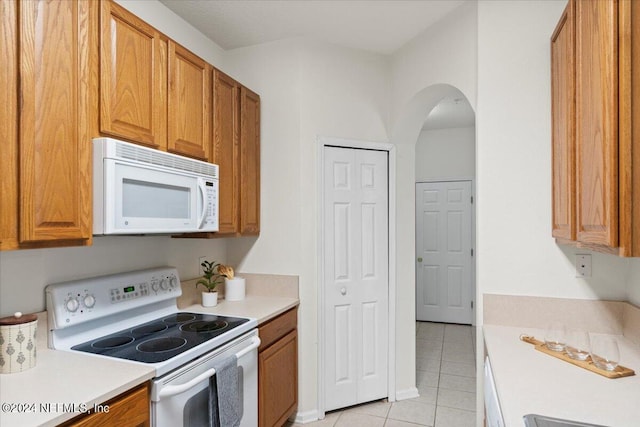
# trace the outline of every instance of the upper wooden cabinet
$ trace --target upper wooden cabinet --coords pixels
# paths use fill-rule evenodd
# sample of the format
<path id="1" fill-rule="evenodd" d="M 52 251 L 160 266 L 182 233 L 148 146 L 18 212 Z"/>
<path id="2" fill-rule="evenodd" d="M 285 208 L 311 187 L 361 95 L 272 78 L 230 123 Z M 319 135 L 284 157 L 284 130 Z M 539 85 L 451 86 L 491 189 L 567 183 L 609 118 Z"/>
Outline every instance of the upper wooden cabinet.
<path id="1" fill-rule="evenodd" d="M 18 201 L 18 71 L 18 21 L 17 0 L 0 0 L 0 57 L 4 59 L 0 69 L 0 101 L 0 162 L 0 249 L 12 249 L 18 246 L 18 218 L 19 214 Z"/>
<path id="2" fill-rule="evenodd" d="M 640 147 L 639 94 L 640 52 L 631 47 L 640 45 L 640 6 L 639 2 L 608 0 L 580 1 L 571 0 L 552 38 L 553 193 L 553 234 L 562 243 L 574 241 L 577 246 L 624 256 L 640 256 L 640 208 L 632 200 L 640 200 L 640 155 L 634 147 Z M 575 98 L 571 96 L 573 71 L 572 58 L 575 62 Z M 571 41 L 571 27 L 575 21 L 575 42 Z M 575 189 L 571 190 L 572 175 L 575 164 Z M 575 205 L 575 235 L 571 222 Z"/>
<path id="3" fill-rule="evenodd" d="M 551 38 L 552 112 L 553 119 L 552 128 L 552 235 L 558 239 L 575 240 L 575 15 L 575 3 L 570 0 Z"/>
<path id="4" fill-rule="evenodd" d="M 214 70 L 214 112 L 212 161 L 220 166 L 219 211 L 219 232 L 208 237 L 235 235 L 258 235 L 260 230 L 260 97 L 228 76 L 218 70 Z"/>
<path id="5" fill-rule="evenodd" d="M 152 27 L 112 1 L 101 1 L 100 32 L 100 131 L 104 134 L 122 138 L 158 149 L 167 150 L 167 58 L 168 40 Z"/>
<path id="6" fill-rule="evenodd" d="M 241 163 L 240 168 L 240 233 L 244 235 L 254 235 L 259 234 L 260 228 L 260 96 L 243 86 L 240 92 L 240 113 L 241 117 L 240 134 Z"/>
<path id="7" fill-rule="evenodd" d="M 180 154 L 206 161 L 210 161 L 211 139 L 211 90 L 212 68 L 208 63 L 170 40 L 169 45 L 169 86 L 168 109 L 168 150 Z"/>
<path id="8" fill-rule="evenodd" d="M 0 78 L 3 82 L 2 109 L 3 130 L 2 151 L 2 210 L 1 249 L 73 244 L 80 245 L 91 243 L 91 147 L 88 142 L 95 131 L 91 125 L 96 111 L 90 89 L 94 82 L 91 71 L 96 64 L 97 26 L 97 10 L 94 2 L 84 0 L 63 2 L 30 1 L 19 3 L 5 0 L 0 2 L 2 9 L 2 37 L 0 48 L 7 62 L 1 67 Z M 16 96 L 16 88 L 21 95 L 19 101 Z"/>
<path id="9" fill-rule="evenodd" d="M 618 246 L 618 3 L 609 0 L 605 1 L 576 1 L 576 157 L 577 173 L 576 177 L 577 189 L 577 241 L 589 244 L 596 244 L 614 247 Z"/>
<path id="10" fill-rule="evenodd" d="M 0 69 L 0 178 L 0 250 L 92 244 L 92 138 L 105 135 L 220 164 L 220 236 L 259 234 L 260 188 L 260 97 L 221 72 L 214 72 L 211 65 L 174 42 L 111 0 L 28 1 L 0 0 L 0 56 L 4 61 Z"/>
<path id="11" fill-rule="evenodd" d="M 239 232 L 240 190 L 239 104 L 239 86 L 235 80 L 216 69 L 214 73 L 214 84 L 213 93 L 214 101 L 212 162 L 219 165 L 219 234 L 234 234 Z"/>

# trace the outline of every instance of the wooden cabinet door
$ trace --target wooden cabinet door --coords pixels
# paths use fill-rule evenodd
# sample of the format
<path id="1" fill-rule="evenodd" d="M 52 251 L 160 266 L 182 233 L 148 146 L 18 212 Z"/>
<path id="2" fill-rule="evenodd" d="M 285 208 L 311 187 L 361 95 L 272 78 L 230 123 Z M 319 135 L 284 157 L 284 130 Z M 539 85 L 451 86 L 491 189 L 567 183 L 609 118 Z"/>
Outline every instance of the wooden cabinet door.
<path id="1" fill-rule="evenodd" d="M 218 70 L 214 70 L 213 96 L 214 100 L 212 162 L 220 166 L 219 185 L 219 234 L 233 234 L 239 231 L 240 177 L 239 124 L 239 86 L 233 79 Z"/>
<path id="2" fill-rule="evenodd" d="M 91 137 L 89 114 L 91 110 L 90 89 L 90 55 L 94 48 L 92 36 L 97 25 L 93 14 L 95 3 L 88 1 L 32 1 L 20 2 L 20 85 L 21 101 L 19 139 L 20 179 L 20 240 L 25 242 L 91 238 Z"/>
<path id="3" fill-rule="evenodd" d="M 618 150 L 619 154 L 619 243 L 621 256 L 640 256 L 640 203 L 635 202 L 640 200 L 640 150 L 633 147 L 640 147 L 640 49 L 636 48 L 640 43 L 640 3 L 636 1 L 621 1 L 618 19 L 619 43 L 619 144 Z"/>
<path id="4" fill-rule="evenodd" d="M 169 86 L 168 109 L 168 150 L 180 154 L 208 161 L 211 143 L 210 125 L 211 121 L 211 80 L 212 68 L 208 63 L 170 40 L 169 45 Z"/>
<path id="5" fill-rule="evenodd" d="M 3 63 L 0 67 L 0 135 L 0 250 L 16 248 L 18 241 L 18 126 L 18 114 L 17 110 L 18 102 L 17 92 L 18 88 L 18 29 L 17 0 L 0 0 L 0 58 L 3 58 Z"/>
<path id="6" fill-rule="evenodd" d="M 577 174 L 576 178 L 577 198 L 577 239 L 580 243 L 602 245 L 614 248 L 618 246 L 618 6 L 617 0 L 576 1 L 576 150 Z"/>
<path id="7" fill-rule="evenodd" d="M 63 427 L 107 427 L 111 426 L 126 427 L 148 427 L 150 424 L 150 405 L 148 388 L 146 385 L 137 388 L 118 397 L 102 405 L 98 405 L 98 408 L 102 407 L 108 409 L 108 412 L 94 412 L 86 416 L 80 417 L 69 422 L 63 425 Z"/>
<path id="8" fill-rule="evenodd" d="M 167 92 L 167 39 L 156 30 L 111 0 L 101 1 L 100 34 L 100 131 L 105 134 L 140 143 L 154 148 L 166 150 Z"/>
<path id="9" fill-rule="evenodd" d="M 551 78 L 552 100 L 552 233 L 553 237 L 570 241 L 575 239 L 575 18 L 574 14 L 575 4 L 574 0 L 570 0 L 551 38 Z"/>
<path id="10" fill-rule="evenodd" d="M 258 354 L 259 391 L 258 395 L 259 427 L 265 427 L 282 426 L 293 412 L 297 405 L 297 331 L 293 330 L 271 346 Z"/>
<path id="11" fill-rule="evenodd" d="M 240 179 L 240 233 L 244 235 L 254 235 L 259 234 L 260 228 L 260 96 L 248 89 L 242 86 L 240 97 L 241 118 L 240 143 L 241 154 Z"/>

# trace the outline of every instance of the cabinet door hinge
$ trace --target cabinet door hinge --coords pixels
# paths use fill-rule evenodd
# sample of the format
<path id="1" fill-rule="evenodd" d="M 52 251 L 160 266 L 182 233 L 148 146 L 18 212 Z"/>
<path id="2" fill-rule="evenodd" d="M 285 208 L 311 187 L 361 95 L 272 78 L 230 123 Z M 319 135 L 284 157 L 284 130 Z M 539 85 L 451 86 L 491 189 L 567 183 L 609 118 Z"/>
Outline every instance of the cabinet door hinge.
<path id="1" fill-rule="evenodd" d="M 474 249 L 472 248 L 470 252 L 471 252 L 471 256 L 473 257 L 474 255 Z"/>
<path id="2" fill-rule="evenodd" d="M 471 309 L 475 308 L 474 307 L 474 303 L 472 300 L 470 304 L 471 305 Z"/>
<path id="3" fill-rule="evenodd" d="M 474 202 L 474 198 L 475 197 L 471 196 L 471 204 L 475 203 Z"/>

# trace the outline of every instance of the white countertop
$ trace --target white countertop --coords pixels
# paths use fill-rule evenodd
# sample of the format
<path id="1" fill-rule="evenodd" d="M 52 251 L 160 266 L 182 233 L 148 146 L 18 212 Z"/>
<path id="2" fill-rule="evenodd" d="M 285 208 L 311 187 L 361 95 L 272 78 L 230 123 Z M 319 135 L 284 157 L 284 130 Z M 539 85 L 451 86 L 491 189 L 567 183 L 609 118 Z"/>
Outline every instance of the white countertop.
<path id="1" fill-rule="evenodd" d="M 53 350 L 46 348 L 46 324 L 38 323 L 38 349 L 36 366 L 24 372 L 0 375 L 0 426 L 54 426 L 81 414 L 81 412 L 68 412 L 69 405 L 75 405 L 78 410 L 102 403 L 154 377 L 154 369 L 149 366 L 73 352 Z M 296 298 L 249 296 L 243 300 L 232 302 L 222 300 L 216 307 L 206 308 L 199 305 L 193 305 L 180 310 L 186 311 L 257 318 L 260 324 L 298 305 L 300 301 Z"/>
<path id="2" fill-rule="evenodd" d="M 617 336 L 620 350 L 620 364 L 634 370 L 635 376 L 616 379 L 609 379 L 535 350 L 533 345 L 520 341 L 519 336 L 524 333 L 543 341 L 544 331 L 537 329 L 488 325 L 484 325 L 483 329 L 486 348 L 492 367 L 504 420 L 507 427 L 524 426 L 523 416 L 527 414 L 537 414 L 564 419 L 614 427 L 640 427 L 640 348 L 621 336 Z"/>
<path id="3" fill-rule="evenodd" d="M 219 301 L 217 306 L 213 307 L 207 307 L 197 304 L 182 308 L 181 311 L 213 314 L 256 318 L 259 324 L 263 323 L 292 308 L 300 304 L 297 298 L 276 297 L 254 296 L 247 296 L 244 300 L 238 301 L 229 301 L 223 300 Z"/>
<path id="4" fill-rule="evenodd" d="M 36 364 L 34 368 L 18 373 L 0 375 L 0 426 L 54 426 L 81 414 L 84 408 L 93 408 L 93 404 L 100 404 L 154 377 L 154 369 L 148 366 L 72 352 L 52 350 L 39 343 Z M 76 412 L 69 412 L 70 405 L 76 405 Z M 38 330 L 38 334 L 44 333 Z"/>

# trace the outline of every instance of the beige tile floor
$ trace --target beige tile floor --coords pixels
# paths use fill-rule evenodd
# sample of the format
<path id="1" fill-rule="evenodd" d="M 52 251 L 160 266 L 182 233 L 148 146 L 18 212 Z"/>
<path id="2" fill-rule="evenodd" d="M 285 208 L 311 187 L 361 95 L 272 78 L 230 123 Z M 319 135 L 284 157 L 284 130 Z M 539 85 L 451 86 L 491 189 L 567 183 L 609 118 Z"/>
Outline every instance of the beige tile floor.
<path id="1" fill-rule="evenodd" d="M 413 427 L 420 426 L 443 427 L 475 427 L 475 386 L 475 346 L 471 326 L 423 322 L 416 322 L 416 381 L 420 396 L 416 398 L 390 403 L 385 400 L 360 405 L 327 413 L 325 419 L 304 426 L 316 427 Z M 300 425 L 288 423 L 288 427 Z"/>

